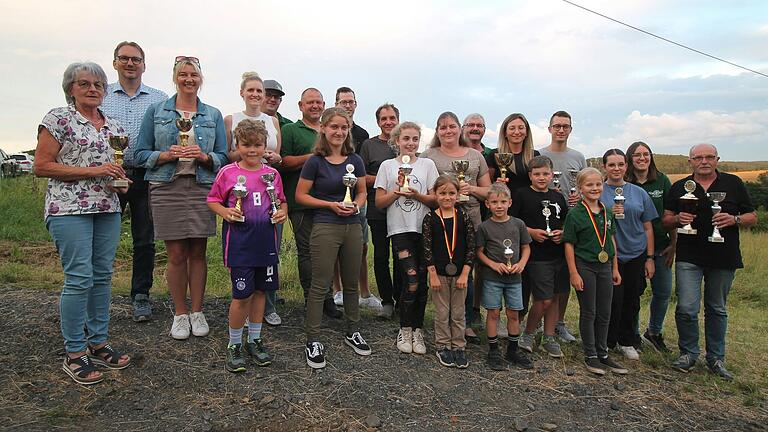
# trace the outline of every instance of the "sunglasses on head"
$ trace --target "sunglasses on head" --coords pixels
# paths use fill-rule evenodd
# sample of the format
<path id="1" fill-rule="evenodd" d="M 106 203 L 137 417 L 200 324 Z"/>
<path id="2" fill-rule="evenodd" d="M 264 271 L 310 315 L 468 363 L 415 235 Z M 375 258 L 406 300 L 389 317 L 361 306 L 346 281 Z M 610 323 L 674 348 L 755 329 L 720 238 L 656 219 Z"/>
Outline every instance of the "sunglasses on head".
<path id="1" fill-rule="evenodd" d="M 178 63 L 183 61 L 187 61 L 191 62 L 195 64 L 199 67 L 200 66 L 200 62 L 198 58 L 197 57 L 185 56 L 177 56 L 175 59 L 175 64 L 179 64 Z"/>

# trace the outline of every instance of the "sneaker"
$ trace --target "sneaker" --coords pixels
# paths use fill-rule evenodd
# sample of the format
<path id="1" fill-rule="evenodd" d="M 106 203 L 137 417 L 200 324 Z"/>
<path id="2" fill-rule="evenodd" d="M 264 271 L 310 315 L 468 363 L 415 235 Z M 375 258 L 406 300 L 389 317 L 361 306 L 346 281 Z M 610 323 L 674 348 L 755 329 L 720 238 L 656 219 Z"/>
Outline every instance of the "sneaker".
<path id="1" fill-rule="evenodd" d="M 195 312 L 190 315 L 190 321 L 192 330 L 192 334 L 198 337 L 203 337 L 209 335 L 209 326 L 203 313 L 204 312 Z"/>
<path id="2" fill-rule="evenodd" d="M 368 297 L 359 297 L 359 306 L 368 308 L 378 310 L 382 309 L 382 305 L 381 300 L 371 293 Z"/>
<path id="3" fill-rule="evenodd" d="M 278 326 L 282 324 L 282 320 L 281 318 L 275 311 L 271 313 L 264 316 L 264 321 L 268 324 L 272 326 Z"/>
<path id="4" fill-rule="evenodd" d="M 734 377 L 732 373 L 727 370 L 724 365 L 723 360 L 716 360 L 712 363 L 708 363 L 708 369 L 714 374 L 722 378 L 727 381 L 733 381 Z"/>
<path id="5" fill-rule="evenodd" d="M 151 319 L 152 310 L 151 305 L 149 298 L 146 294 L 135 294 L 132 304 L 133 310 L 133 322 L 140 322 L 147 321 Z"/>
<path id="6" fill-rule="evenodd" d="M 349 334 L 345 336 L 345 343 L 349 346 L 359 355 L 363 356 L 367 356 L 371 354 L 371 350 L 369 346 L 360 334 L 359 332 L 355 332 L 350 335 Z"/>
<path id="7" fill-rule="evenodd" d="M 323 313 L 330 318 L 335 319 L 341 319 L 343 315 L 341 311 L 337 308 L 332 298 L 325 298 L 323 306 Z"/>
<path id="8" fill-rule="evenodd" d="M 305 348 L 307 363 L 311 368 L 316 369 L 324 368 L 326 365 L 325 352 L 323 344 L 319 342 L 308 342 Z"/>
<path id="9" fill-rule="evenodd" d="M 533 350 L 534 340 L 534 335 L 523 332 L 518 342 L 519 348 L 532 354 Z"/>
<path id="10" fill-rule="evenodd" d="M 227 349 L 226 370 L 233 373 L 246 371 L 246 364 L 247 364 L 242 352 L 242 344 L 231 344 L 233 345 L 228 345 Z"/>
<path id="11" fill-rule="evenodd" d="M 616 374 L 624 375 L 629 373 L 628 369 L 625 368 L 611 359 L 607 356 L 598 360 L 602 363 L 607 369 Z"/>
<path id="12" fill-rule="evenodd" d="M 341 290 L 334 293 L 333 297 L 334 303 L 338 306 L 343 306 L 343 293 Z"/>
<path id="13" fill-rule="evenodd" d="M 665 344 L 662 334 L 655 335 L 651 335 L 647 329 L 642 336 L 643 340 L 652 346 L 656 351 L 660 353 L 665 354 L 670 352 L 669 348 Z"/>
<path id="14" fill-rule="evenodd" d="M 507 366 L 503 358 L 499 349 L 490 349 L 488 352 L 487 363 L 488 367 L 492 370 L 497 371 L 502 371 L 507 370 Z"/>
<path id="15" fill-rule="evenodd" d="M 672 368 L 681 372 L 687 373 L 695 366 L 696 360 L 692 358 L 687 354 L 681 354 L 676 360 L 671 363 Z"/>
<path id="16" fill-rule="evenodd" d="M 413 340 L 412 329 L 409 327 L 404 327 L 399 330 L 396 344 L 399 351 L 403 353 L 413 353 L 413 347 L 412 338 Z"/>
<path id="17" fill-rule="evenodd" d="M 587 370 L 592 373 L 598 375 L 605 375 L 606 371 L 606 366 L 596 357 L 587 357 L 584 362 Z"/>
<path id="18" fill-rule="evenodd" d="M 534 365 L 528 356 L 523 352 L 519 350 L 512 351 L 508 349 L 505 356 L 508 361 L 513 365 L 519 367 L 523 369 L 533 369 Z"/>
<path id="19" fill-rule="evenodd" d="M 421 355 L 426 354 L 427 350 L 424 340 L 424 336 L 422 328 L 417 328 L 413 330 L 412 346 L 413 354 L 419 354 Z"/>
<path id="20" fill-rule="evenodd" d="M 564 322 L 560 321 L 556 324 L 555 332 L 556 336 L 564 343 L 572 343 L 577 341 L 576 337 L 571 334 L 567 328 Z"/>
<path id="21" fill-rule="evenodd" d="M 555 358 L 561 358 L 564 356 L 560 346 L 555 340 L 554 336 L 545 337 L 542 347 L 547 353 L 550 357 Z"/>
<path id="22" fill-rule="evenodd" d="M 437 357 L 441 365 L 448 367 L 452 367 L 456 365 L 454 359 L 454 353 L 447 348 L 442 348 L 436 352 Z"/>
<path id="23" fill-rule="evenodd" d="M 170 332 L 170 336 L 174 339 L 179 340 L 185 340 L 189 338 L 190 334 L 190 326 L 189 315 L 185 314 L 180 315 L 175 315 L 173 321 L 172 327 Z"/>
<path id="24" fill-rule="evenodd" d="M 261 337 L 253 341 L 246 344 L 246 350 L 249 354 L 256 365 L 261 366 L 267 366 L 271 364 L 272 360 L 271 356 L 264 346 Z"/>
<path id="25" fill-rule="evenodd" d="M 386 319 L 391 319 L 394 315 L 394 306 L 390 304 L 386 304 L 382 305 L 381 309 L 377 315 L 379 318 Z"/>
<path id="26" fill-rule="evenodd" d="M 639 360 L 640 358 L 638 353 L 633 346 L 629 346 L 617 345 L 615 350 L 620 353 L 630 360 Z"/>
<path id="27" fill-rule="evenodd" d="M 466 368 L 469 366 L 469 362 L 466 356 L 466 354 L 464 350 L 454 350 L 453 353 L 453 357 L 454 363 L 457 368 Z"/>

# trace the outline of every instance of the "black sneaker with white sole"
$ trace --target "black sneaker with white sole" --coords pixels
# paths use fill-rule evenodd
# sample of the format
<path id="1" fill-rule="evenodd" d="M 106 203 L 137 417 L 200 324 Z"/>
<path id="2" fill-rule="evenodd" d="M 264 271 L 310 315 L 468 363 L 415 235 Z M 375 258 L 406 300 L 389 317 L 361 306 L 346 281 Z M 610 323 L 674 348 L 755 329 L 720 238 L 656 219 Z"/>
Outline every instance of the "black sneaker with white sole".
<path id="1" fill-rule="evenodd" d="M 311 368 L 316 369 L 320 369 L 326 367 L 325 350 L 323 344 L 319 342 L 307 342 L 305 349 L 306 353 L 307 363 Z"/>
<path id="2" fill-rule="evenodd" d="M 353 332 L 355 333 L 345 335 L 345 343 L 349 346 L 359 355 L 363 356 L 367 356 L 371 354 L 371 350 L 369 346 L 360 334 L 359 332 Z"/>

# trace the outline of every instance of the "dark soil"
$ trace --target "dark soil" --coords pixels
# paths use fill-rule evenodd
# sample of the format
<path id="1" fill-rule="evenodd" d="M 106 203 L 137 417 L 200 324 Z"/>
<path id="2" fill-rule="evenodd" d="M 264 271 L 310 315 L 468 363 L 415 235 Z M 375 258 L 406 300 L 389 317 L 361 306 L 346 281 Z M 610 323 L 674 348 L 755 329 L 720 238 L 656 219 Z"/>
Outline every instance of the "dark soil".
<path id="1" fill-rule="evenodd" d="M 289 304 L 281 310 L 284 325 L 265 329 L 265 342 L 276 359 L 270 367 L 254 368 L 237 375 L 224 371 L 227 299 L 210 299 L 204 307 L 212 330 L 208 337 L 179 342 L 168 337 L 172 315 L 166 303 L 154 302 L 154 321 L 138 324 L 131 321 L 129 300 L 121 296 L 112 300 L 111 343 L 133 354 L 135 365 L 121 372 L 106 372 L 106 382 L 87 388 L 73 383 L 61 370 L 63 347 L 59 329 L 58 296 L 55 292 L 3 287 L 0 291 L 0 328 L 4 329 L 0 351 L 0 428 L 19 430 L 81 429 L 86 430 L 277 430 L 383 430 L 432 431 L 437 430 L 530 431 L 556 427 L 556 431 L 766 431 L 765 409 L 739 406 L 738 398 L 723 399 L 697 388 L 690 376 L 637 364 L 629 376 L 591 377 L 584 369 L 574 347 L 565 362 L 537 356 L 535 371 L 492 372 L 484 366 L 486 347 L 470 346 L 470 366 L 466 371 L 441 367 L 432 353 L 425 356 L 399 354 L 393 343 L 399 327 L 395 321 L 380 321 L 365 315 L 362 325 L 363 333 L 375 352 L 369 357 L 356 356 L 342 341 L 343 320 L 325 321 L 322 335 L 328 349 L 328 368 L 316 373 L 308 368 L 304 359 L 303 308 Z M 431 345 L 432 331 L 428 329 L 426 338 Z"/>

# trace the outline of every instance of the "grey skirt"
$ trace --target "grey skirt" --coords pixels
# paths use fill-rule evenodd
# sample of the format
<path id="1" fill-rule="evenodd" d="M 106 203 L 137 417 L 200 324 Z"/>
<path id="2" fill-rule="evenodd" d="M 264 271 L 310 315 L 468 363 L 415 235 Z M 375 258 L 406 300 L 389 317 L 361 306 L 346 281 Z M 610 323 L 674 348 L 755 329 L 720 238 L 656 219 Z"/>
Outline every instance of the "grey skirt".
<path id="1" fill-rule="evenodd" d="M 150 184 L 150 203 L 153 217 L 155 238 L 159 240 L 174 240 L 212 237 L 216 235 L 216 221 L 215 214 L 207 207 L 207 196 L 211 186 L 197 184 L 194 175 L 182 175 L 177 177 L 168 183 Z"/>

